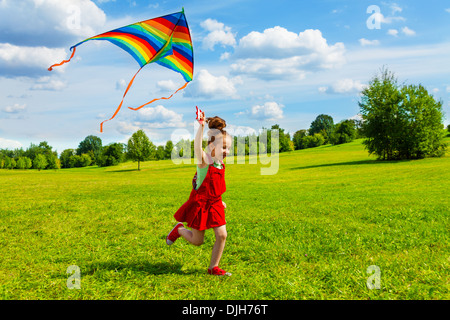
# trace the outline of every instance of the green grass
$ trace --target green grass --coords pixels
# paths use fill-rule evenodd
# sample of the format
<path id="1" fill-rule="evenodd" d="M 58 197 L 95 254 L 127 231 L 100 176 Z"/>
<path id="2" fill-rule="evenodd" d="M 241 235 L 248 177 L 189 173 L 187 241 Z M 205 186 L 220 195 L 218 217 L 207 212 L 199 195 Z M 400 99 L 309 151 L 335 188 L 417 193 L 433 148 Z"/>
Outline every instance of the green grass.
<path id="1" fill-rule="evenodd" d="M 165 244 L 165 236 L 175 223 L 173 213 L 188 199 L 195 165 L 175 165 L 171 161 L 143 162 L 139 173 L 136 163 L 124 163 L 117 167 L 101 168 L 94 167 L 53 171 L 0 170 L 0 299 L 449 299 L 449 270 L 450 156 L 412 161 L 380 162 L 369 156 L 359 141 L 339 146 L 328 146 L 280 154 L 280 168 L 276 175 L 260 176 L 260 164 L 228 164 L 227 169 L 227 191 L 223 197 L 227 205 L 226 213 L 228 238 L 220 266 L 234 274 L 229 278 L 212 277 L 206 273 L 214 240 L 213 230 L 207 230 L 204 245 L 196 247 L 181 239 L 170 247 Z M 370 290 L 366 287 L 367 267 L 377 265 L 381 271 L 381 288 Z M 81 271 L 81 289 L 68 290 L 66 283 L 69 276 L 66 271 L 70 265 L 78 265 Z"/>

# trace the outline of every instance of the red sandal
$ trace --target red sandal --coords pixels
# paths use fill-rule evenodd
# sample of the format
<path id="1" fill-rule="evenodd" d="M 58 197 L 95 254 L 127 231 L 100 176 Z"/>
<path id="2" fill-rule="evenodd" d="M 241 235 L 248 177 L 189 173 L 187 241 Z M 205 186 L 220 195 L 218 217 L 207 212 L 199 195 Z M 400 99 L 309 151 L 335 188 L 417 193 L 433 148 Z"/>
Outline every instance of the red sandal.
<path id="1" fill-rule="evenodd" d="M 215 266 L 215 267 L 211 269 L 209 267 L 208 272 L 208 274 L 222 276 L 226 275 L 227 276 L 231 276 L 232 274 L 221 269 L 217 266 Z"/>

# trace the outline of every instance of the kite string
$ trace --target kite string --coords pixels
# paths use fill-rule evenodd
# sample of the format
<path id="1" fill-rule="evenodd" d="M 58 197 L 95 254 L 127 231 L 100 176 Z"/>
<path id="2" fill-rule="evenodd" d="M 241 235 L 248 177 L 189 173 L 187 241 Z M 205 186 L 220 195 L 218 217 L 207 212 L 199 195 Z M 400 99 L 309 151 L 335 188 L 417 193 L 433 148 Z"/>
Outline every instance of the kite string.
<path id="1" fill-rule="evenodd" d="M 75 53 L 76 49 L 76 47 L 73 47 L 72 53 L 69 59 L 70 60 L 64 60 L 61 62 L 57 64 L 55 64 L 49 67 L 48 70 L 48 71 L 52 71 L 53 69 L 53 67 L 60 66 L 66 63 L 70 62 L 70 61 L 73 57 Z"/>
<path id="2" fill-rule="evenodd" d="M 141 67 L 136 73 L 133 77 L 129 83 L 123 96 L 122 100 L 119 105 L 115 112 L 111 118 L 102 122 L 100 125 L 100 132 L 103 132 L 103 124 L 104 122 L 112 120 L 117 114 L 121 108 L 125 97 L 126 95 L 133 83 L 135 78 L 140 71 L 144 67 Z"/>

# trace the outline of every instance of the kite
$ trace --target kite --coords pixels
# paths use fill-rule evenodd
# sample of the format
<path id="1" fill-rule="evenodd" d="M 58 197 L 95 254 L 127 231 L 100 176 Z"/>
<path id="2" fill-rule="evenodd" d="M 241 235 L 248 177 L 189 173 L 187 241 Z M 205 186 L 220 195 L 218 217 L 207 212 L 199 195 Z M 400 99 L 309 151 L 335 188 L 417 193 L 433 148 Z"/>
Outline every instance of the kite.
<path id="1" fill-rule="evenodd" d="M 181 12 L 171 14 L 139 22 L 91 37 L 71 47 L 72 54 L 68 60 L 64 60 L 60 63 L 53 65 L 47 69 L 52 72 L 53 67 L 57 67 L 69 62 L 73 57 L 76 51 L 76 47 L 89 40 L 106 40 L 118 46 L 130 54 L 138 63 L 140 68 L 132 78 L 126 89 L 121 102 L 113 115 L 110 119 L 103 121 L 100 125 L 100 132 L 103 132 L 103 123 L 113 119 L 121 109 L 125 96 L 132 85 L 136 76 L 145 65 L 153 62 L 177 72 L 181 74 L 186 82 L 184 85 L 174 92 L 171 96 L 154 99 L 136 108 L 128 108 L 132 110 L 138 110 L 147 105 L 162 99 L 169 99 L 175 94 L 186 87 L 193 77 L 193 51 L 192 42 L 188 25 L 185 16 L 183 7 Z"/>

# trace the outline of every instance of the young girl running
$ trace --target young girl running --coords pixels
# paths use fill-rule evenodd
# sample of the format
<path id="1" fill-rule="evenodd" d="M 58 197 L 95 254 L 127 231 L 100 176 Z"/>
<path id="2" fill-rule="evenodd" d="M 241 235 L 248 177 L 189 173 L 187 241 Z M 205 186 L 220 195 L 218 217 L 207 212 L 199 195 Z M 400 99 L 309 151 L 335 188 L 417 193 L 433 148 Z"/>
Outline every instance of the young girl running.
<path id="1" fill-rule="evenodd" d="M 198 161 L 197 170 L 192 182 L 193 188 L 190 194 L 188 201 L 183 204 L 174 215 L 175 219 L 180 222 L 172 230 L 166 238 L 166 243 L 169 245 L 173 244 L 180 236 L 197 247 L 203 243 L 204 239 L 205 230 L 213 228 L 216 239 L 212 252 L 208 273 L 214 275 L 232 275 L 218 267 L 224 248 L 227 235 L 224 207 L 221 195 L 226 191 L 225 180 L 225 167 L 223 160 L 229 153 L 232 142 L 231 136 L 224 129 L 227 123 L 219 117 L 205 118 L 204 113 L 201 113 L 198 121 L 200 125 L 194 141 L 194 152 Z M 208 144 L 204 152 L 202 148 L 202 142 L 205 120 L 208 124 Z M 187 222 L 187 225 L 191 230 L 186 229 L 182 222 Z"/>

